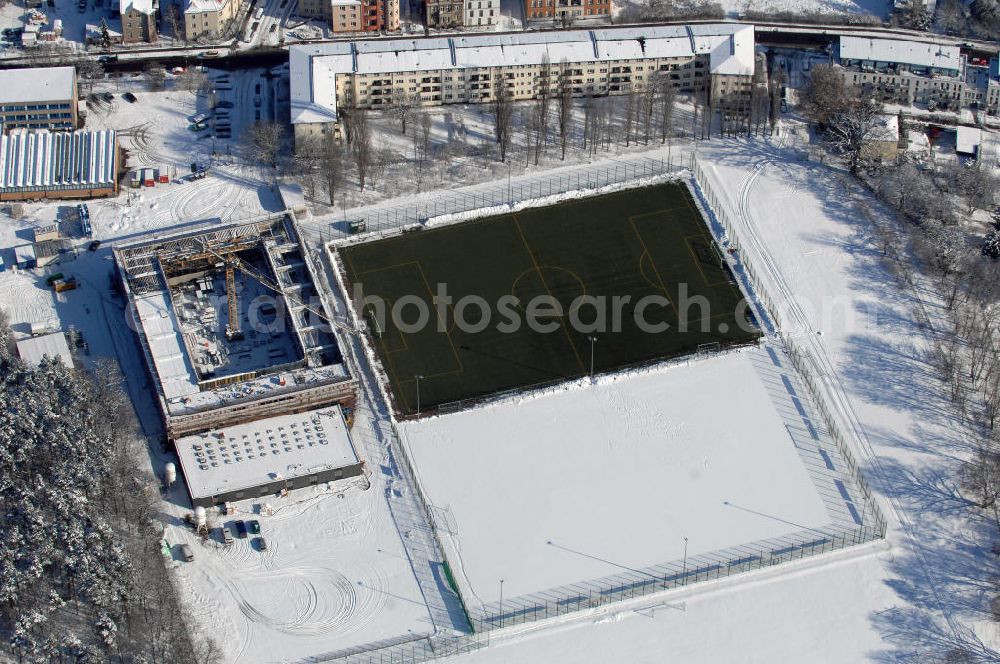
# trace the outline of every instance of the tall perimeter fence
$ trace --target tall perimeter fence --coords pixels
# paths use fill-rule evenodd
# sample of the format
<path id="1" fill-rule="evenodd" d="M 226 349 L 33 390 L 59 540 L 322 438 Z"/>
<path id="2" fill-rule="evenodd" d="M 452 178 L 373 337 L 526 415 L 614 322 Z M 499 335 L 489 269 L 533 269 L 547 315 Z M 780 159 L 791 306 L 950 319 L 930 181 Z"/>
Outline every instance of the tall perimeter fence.
<path id="1" fill-rule="evenodd" d="M 418 663 L 477 650 L 489 644 L 491 630 L 547 619 L 789 562 L 882 539 L 886 531 L 886 521 L 858 465 L 851 445 L 829 403 L 832 397 L 820 377 L 823 373 L 812 351 L 779 332 L 788 357 L 804 382 L 821 417 L 846 466 L 841 472 L 849 475 L 861 493 L 865 504 L 860 525 L 853 528 L 838 526 L 826 529 L 810 529 L 790 535 L 635 571 L 627 575 L 584 582 L 525 597 L 512 598 L 469 616 L 472 633 L 461 635 L 444 633 L 400 642 L 368 645 L 313 660 L 366 664 Z M 782 322 L 749 252 L 742 250 L 741 236 L 734 223 L 737 217 L 728 200 L 717 195 L 714 181 L 694 155 L 685 166 L 690 167 L 712 225 L 713 234 L 719 239 L 720 232 L 739 258 L 733 269 L 757 305 L 765 310 L 769 319 L 761 322 L 779 327 Z M 398 463 L 418 494 L 420 505 L 440 542 L 440 531 L 449 532 L 449 527 L 428 504 L 404 446 L 397 447 L 403 451 Z M 564 176 L 518 190 L 520 194 L 534 191 L 536 197 L 574 190 L 577 175 L 570 181 Z M 589 177 L 581 173 L 580 188 L 595 188 L 626 181 L 624 168 L 616 174 L 623 179 L 613 181 L 615 170 L 601 170 Z M 645 167 L 629 165 L 629 179 L 649 177 L 681 169 L 650 159 Z M 435 206 L 420 205 L 407 212 L 393 213 L 392 222 L 404 225 L 435 214 Z M 487 207 L 503 203 L 493 198 L 477 198 Z M 452 207 L 446 212 L 438 205 L 436 214 L 461 211 Z M 469 205 L 472 199 L 460 199 Z M 462 206 L 456 201 L 448 206 Z"/>
<path id="2" fill-rule="evenodd" d="M 434 192 L 432 198 L 395 204 L 377 204 L 363 208 L 347 210 L 343 221 L 335 222 L 334 226 L 344 225 L 343 232 L 347 233 L 351 223 L 363 223 L 368 233 L 392 233 L 436 217 L 492 208 L 509 207 L 520 203 L 583 190 L 592 190 L 682 171 L 688 164 L 679 159 L 631 158 L 593 165 L 589 164 L 559 169 L 557 173 L 510 177 L 509 173 L 497 180 L 450 191 Z"/>
<path id="3" fill-rule="evenodd" d="M 762 283 L 761 274 L 755 267 L 752 252 L 746 252 L 733 220 L 737 217 L 728 198 L 717 195 L 715 179 L 708 174 L 697 157 L 692 156 L 691 168 L 696 184 L 710 207 L 712 215 L 723 231 L 730 247 L 735 250 L 739 258 L 739 265 L 752 289 L 752 294 L 763 305 L 770 319 L 776 326 L 776 330 L 795 369 L 805 383 L 813 402 L 818 410 L 829 433 L 848 468 L 851 477 L 861 492 L 873 520 L 871 535 L 864 541 L 885 538 L 886 522 L 869 486 L 855 460 L 854 449 L 829 405 L 834 400 L 826 383 L 818 378 L 824 374 L 814 353 L 791 336 L 781 332 L 783 315 L 769 294 L 769 286 Z M 867 531 L 869 526 L 865 525 L 860 529 Z"/>

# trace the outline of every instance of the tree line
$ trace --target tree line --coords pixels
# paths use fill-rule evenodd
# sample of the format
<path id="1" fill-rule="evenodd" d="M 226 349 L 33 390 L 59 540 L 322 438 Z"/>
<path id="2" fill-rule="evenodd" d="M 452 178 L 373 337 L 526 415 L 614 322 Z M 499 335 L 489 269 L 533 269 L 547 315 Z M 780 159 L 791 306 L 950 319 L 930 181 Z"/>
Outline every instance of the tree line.
<path id="1" fill-rule="evenodd" d="M 0 507 L 4 516 L 3 535 L 0 539 L 0 626 L 9 660 L 28 663 L 184 663 L 207 664 L 219 659 L 216 644 L 195 637 L 162 558 L 159 542 L 162 530 L 155 526 L 159 498 L 154 479 L 136 463 L 142 448 L 134 415 L 116 366 L 106 362 L 90 374 L 64 366 L 60 361 L 45 359 L 37 369 L 23 365 L 12 353 L 13 343 L 4 320 L 0 322 Z"/>

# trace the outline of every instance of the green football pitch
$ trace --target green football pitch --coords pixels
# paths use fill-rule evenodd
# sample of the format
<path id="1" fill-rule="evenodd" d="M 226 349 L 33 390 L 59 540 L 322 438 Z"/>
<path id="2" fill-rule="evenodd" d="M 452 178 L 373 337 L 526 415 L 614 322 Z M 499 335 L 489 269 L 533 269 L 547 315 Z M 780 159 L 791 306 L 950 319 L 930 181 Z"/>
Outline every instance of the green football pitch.
<path id="1" fill-rule="evenodd" d="M 428 409 L 505 390 L 543 385 L 587 375 L 593 370 L 598 373 L 694 352 L 708 344 L 722 347 L 752 341 L 759 336 L 731 274 L 684 185 L 669 183 L 541 207 L 344 247 L 339 250 L 354 305 L 368 324 L 374 345 L 389 379 L 397 412 L 406 415 Z"/>

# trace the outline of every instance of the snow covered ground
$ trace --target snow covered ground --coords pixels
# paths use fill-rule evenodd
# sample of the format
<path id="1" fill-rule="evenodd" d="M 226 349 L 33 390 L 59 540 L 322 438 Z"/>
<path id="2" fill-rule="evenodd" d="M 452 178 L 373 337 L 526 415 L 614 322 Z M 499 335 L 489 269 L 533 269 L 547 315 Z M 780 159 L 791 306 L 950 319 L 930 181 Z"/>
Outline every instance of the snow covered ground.
<path id="1" fill-rule="evenodd" d="M 428 611 L 379 486 L 365 490 L 366 480 L 333 483 L 333 490 L 297 491 L 286 500 L 267 498 L 276 511 L 272 516 L 254 514 L 251 500 L 238 503 L 241 513 L 231 517 L 218 517 L 218 526 L 236 519 L 259 519 L 268 550 L 261 552 L 247 539 L 236 538 L 232 547 L 223 547 L 215 531 L 205 543 L 189 528 L 176 522 L 180 509 L 174 510 L 175 524 L 164 535 L 173 547 L 189 542 L 195 553 L 194 562 L 173 562 L 183 597 L 188 602 L 198 627 L 222 646 L 226 662 L 288 662 L 337 651 L 371 642 L 429 633 L 432 627 Z"/>

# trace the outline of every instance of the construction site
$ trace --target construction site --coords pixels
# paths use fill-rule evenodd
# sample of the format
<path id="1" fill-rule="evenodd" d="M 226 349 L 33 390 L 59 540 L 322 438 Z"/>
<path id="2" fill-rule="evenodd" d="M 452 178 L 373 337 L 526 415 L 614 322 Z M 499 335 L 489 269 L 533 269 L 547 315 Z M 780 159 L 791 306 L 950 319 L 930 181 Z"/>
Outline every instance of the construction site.
<path id="1" fill-rule="evenodd" d="M 208 224 L 174 235 L 147 239 L 114 248 L 117 273 L 129 305 L 128 315 L 138 337 L 155 388 L 167 436 L 171 440 L 217 428 L 339 404 L 349 424 L 356 400 L 356 384 L 344 363 L 337 337 L 324 309 L 314 279 L 315 269 L 297 234 L 292 217 L 283 213 L 248 222 L 223 226 Z"/>

